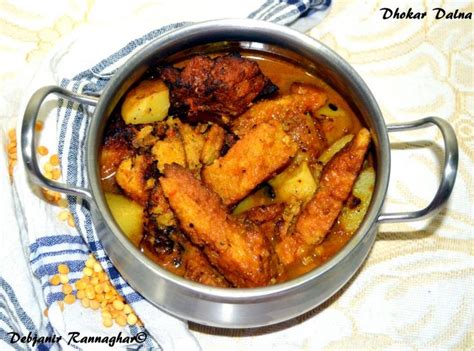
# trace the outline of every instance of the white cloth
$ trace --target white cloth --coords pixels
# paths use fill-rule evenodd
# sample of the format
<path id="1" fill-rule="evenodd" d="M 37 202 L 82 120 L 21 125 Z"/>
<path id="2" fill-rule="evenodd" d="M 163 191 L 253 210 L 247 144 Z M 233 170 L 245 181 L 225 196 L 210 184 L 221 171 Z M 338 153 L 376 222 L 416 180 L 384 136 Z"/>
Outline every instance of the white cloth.
<path id="1" fill-rule="evenodd" d="M 474 84 L 474 61 L 472 20 L 435 20 L 432 9 L 439 6 L 447 10 L 472 11 L 472 1 L 404 0 L 395 2 L 387 0 L 344 1 L 334 0 L 327 18 L 306 34 L 323 42 L 345 58 L 359 73 L 375 95 L 387 123 L 407 121 L 434 114 L 446 119 L 455 127 L 460 147 L 459 172 L 451 198 L 440 214 L 429 221 L 380 226 L 374 247 L 360 271 L 343 289 L 327 302 L 305 315 L 276 326 L 246 330 L 223 330 L 192 325 L 191 329 L 204 351 L 239 350 L 398 350 L 472 350 L 474 346 L 474 277 L 474 192 L 472 175 L 474 168 L 473 90 Z M 166 23 L 226 16 L 225 9 L 212 7 L 214 1 L 116 1 L 112 7 L 109 1 L 97 0 L 82 1 L 68 0 L 20 0 L 0 3 L 1 30 L 0 35 L 0 75 L 3 86 L 0 95 L 1 148 L 6 146 L 5 133 L 23 113 L 21 100 L 30 96 L 45 80 L 37 78 L 51 71 L 47 63 L 40 68 L 38 62 L 45 62 L 46 55 L 58 41 L 73 33 L 75 37 L 86 36 L 81 49 L 72 44 L 78 67 L 66 67 L 58 56 L 54 61 L 62 73 L 54 78 L 54 82 L 89 67 L 130 40 Z M 435 127 L 392 136 L 392 171 L 386 210 L 407 210 L 420 208 L 431 199 L 438 184 L 442 142 Z M 0 158 L 0 189 L 5 190 L 0 202 L 0 275 L 11 282 L 17 297 L 35 325 L 41 325 L 42 309 L 35 304 L 42 299 L 39 286 L 29 271 L 29 259 L 20 244 L 15 212 L 11 208 L 10 186 L 6 174 L 6 161 L 3 154 Z M 424 20 L 382 20 L 379 9 L 383 7 L 428 11 Z M 236 16 L 252 11 L 254 0 L 225 3 Z M 25 325 L 14 322 L 20 331 L 29 331 Z M 113 34 L 101 42 L 101 32 Z M 100 324 L 99 316 L 90 323 Z"/>

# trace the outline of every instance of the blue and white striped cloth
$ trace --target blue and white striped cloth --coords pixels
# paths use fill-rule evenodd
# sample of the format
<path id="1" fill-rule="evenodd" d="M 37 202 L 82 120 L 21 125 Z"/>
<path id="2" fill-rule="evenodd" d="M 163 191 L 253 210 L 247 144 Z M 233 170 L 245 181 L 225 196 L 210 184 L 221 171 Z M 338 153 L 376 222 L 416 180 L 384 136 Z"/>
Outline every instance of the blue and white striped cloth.
<path id="1" fill-rule="evenodd" d="M 71 271 L 69 277 L 73 283 L 79 278 L 88 254 L 92 252 L 108 274 L 116 288 L 132 306 L 145 324 L 146 330 L 137 326 L 124 328 L 123 332 L 131 336 L 144 331 L 149 335 L 144 343 L 134 346 L 150 349 L 199 349 L 199 346 L 187 329 L 186 323 L 168 315 L 147 302 L 126 283 L 108 259 L 96 234 L 88 207 L 83 204 L 81 199 L 68 196 L 69 208 L 73 215 L 77 230 L 53 230 L 46 232 L 38 232 L 35 225 L 31 223 L 31 216 L 51 216 L 51 210 L 35 212 L 31 204 L 25 202 L 29 193 L 15 180 L 13 191 L 22 238 L 28 238 L 29 242 L 25 248 L 33 273 L 40 280 L 41 291 L 46 306 L 50 307 L 49 320 L 45 319 L 40 326 L 34 324 L 26 309 L 22 308 L 11 285 L 0 274 L 0 350 L 6 345 L 21 349 L 31 348 L 32 344 L 11 344 L 11 331 L 26 336 L 30 331 L 33 335 L 44 336 L 63 333 L 70 328 L 59 323 L 68 323 L 57 316 L 59 309 L 54 307 L 56 302 L 64 298 L 59 286 L 53 286 L 48 282 L 55 273 L 59 263 L 67 263 Z M 88 183 L 84 167 L 86 134 L 89 126 L 91 112 L 90 108 L 60 99 L 58 103 L 56 124 L 57 148 L 61 161 L 63 182 L 87 188 Z M 169 31 L 185 25 L 186 21 L 162 27 L 130 42 L 124 47 L 92 67 L 76 75 L 70 79 L 61 79 L 60 85 L 69 90 L 80 93 L 99 95 L 113 74 L 130 55 L 152 40 Z M 269 0 L 247 17 L 289 25 L 297 23 L 299 18 L 313 15 L 318 11 L 324 11 L 330 6 L 330 0 L 289 0 L 283 1 Z M 42 350 L 71 347 L 75 348 L 84 346 L 78 345 L 67 345 L 63 343 L 43 342 L 35 346 Z M 99 328 L 99 321 L 94 329 Z"/>

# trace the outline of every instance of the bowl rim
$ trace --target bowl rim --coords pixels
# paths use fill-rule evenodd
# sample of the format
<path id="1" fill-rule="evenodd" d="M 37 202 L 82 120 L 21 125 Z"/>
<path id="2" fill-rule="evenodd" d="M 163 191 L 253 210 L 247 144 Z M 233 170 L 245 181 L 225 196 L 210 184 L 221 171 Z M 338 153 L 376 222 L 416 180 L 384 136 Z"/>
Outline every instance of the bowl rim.
<path id="1" fill-rule="evenodd" d="M 331 271 L 359 245 L 377 222 L 387 192 L 390 170 L 390 149 L 386 125 L 375 98 L 366 84 L 352 66 L 336 53 L 325 45 L 315 39 L 287 27 L 259 20 L 245 19 L 222 19 L 197 23 L 176 29 L 157 38 L 139 50 L 125 62 L 108 83 L 95 109 L 88 132 L 87 151 L 87 172 L 95 209 L 100 213 L 109 233 L 142 265 L 159 277 L 182 288 L 187 289 L 205 299 L 223 302 L 239 303 L 257 301 L 264 298 L 284 294 L 307 285 L 318 277 Z M 366 105 L 370 106 L 373 116 L 369 117 L 374 123 L 375 130 L 371 130 L 372 136 L 376 137 L 379 145 L 376 149 L 377 166 L 376 184 L 369 209 L 361 225 L 351 239 L 331 258 L 320 266 L 302 275 L 288 281 L 269 286 L 253 288 L 221 288 L 208 286 L 191 281 L 176 275 L 160 267 L 136 248 L 121 231 L 110 213 L 101 187 L 98 171 L 98 151 L 102 140 L 98 140 L 96 133 L 100 126 L 102 118 L 120 87 L 145 62 L 153 59 L 159 47 L 166 48 L 170 46 L 177 40 L 188 42 L 209 36 L 209 30 L 219 33 L 218 37 L 228 35 L 229 38 L 240 37 L 242 41 L 264 33 L 266 40 L 271 36 L 289 41 L 283 44 L 285 48 L 288 43 L 299 45 L 306 51 L 317 50 L 331 61 L 344 76 L 349 77 L 352 83 L 361 90 L 362 94 L 367 100 Z M 128 282 L 140 292 L 136 284 Z M 109 256 L 114 264 L 114 257 Z M 273 42 L 269 44 L 280 46 Z M 258 42 L 266 42 L 259 39 Z"/>

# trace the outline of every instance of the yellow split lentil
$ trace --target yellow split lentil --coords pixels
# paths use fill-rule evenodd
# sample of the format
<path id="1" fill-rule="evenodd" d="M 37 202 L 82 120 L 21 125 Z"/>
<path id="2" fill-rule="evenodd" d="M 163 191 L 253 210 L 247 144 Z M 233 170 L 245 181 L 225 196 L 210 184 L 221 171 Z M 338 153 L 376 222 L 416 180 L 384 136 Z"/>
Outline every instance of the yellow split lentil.
<path id="1" fill-rule="evenodd" d="M 113 322 L 112 318 L 103 318 L 103 325 L 108 328 L 111 327 L 112 327 L 113 323 Z"/>
<path id="2" fill-rule="evenodd" d="M 78 290 L 76 294 L 77 298 L 83 300 L 81 299 L 85 298 L 85 294 L 84 290 Z"/>
<path id="3" fill-rule="evenodd" d="M 136 324 L 138 319 L 136 315 L 134 313 L 130 313 L 127 317 L 127 323 L 130 325 L 134 325 Z"/>
<path id="4" fill-rule="evenodd" d="M 67 304 L 73 304 L 75 302 L 76 298 L 75 296 L 71 294 L 66 294 L 64 298 L 64 302 Z"/>
<path id="5" fill-rule="evenodd" d="M 56 154 L 54 154 L 50 156 L 49 163 L 53 166 L 58 166 L 60 163 L 59 156 Z"/>
<path id="6" fill-rule="evenodd" d="M 51 173 L 52 177 L 53 180 L 57 180 L 61 177 L 61 173 L 59 169 L 55 168 L 56 169 L 53 169 Z"/>
<path id="7" fill-rule="evenodd" d="M 66 208 L 68 207 L 68 203 L 66 199 L 65 198 L 61 198 L 58 203 L 58 206 L 62 208 Z"/>
<path id="8" fill-rule="evenodd" d="M 64 284 L 62 287 L 62 292 L 66 295 L 71 294 L 73 290 L 72 286 L 69 284 Z"/>
<path id="9" fill-rule="evenodd" d="M 10 129 L 8 132 L 8 136 L 10 140 L 16 140 L 16 130 L 14 129 Z"/>
<path id="10" fill-rule="evenodd" d="M 117 311 L 123 310 L 124 306 L 123 302 L 120 301 L 120 300 L 115 300 L 113 303 L 113 307 L 117 310 L 119 310 Z"/>
<path id="11" fill-rule="evenodd" d="M 60 211 L 57 216 L 59 220 L 64 221 L 66 221 L 69 217 L 69 211 L 67 210 L 62 210 L 64 211 Z"/>
<path id="12" fill-rule="evenodd" d="M 54 275 L 50 280 L 52 285 L 57 285 L 62 284 L 61 288 L 64 295 L 63 301 L 59 301 L 59 305 L 62 311 L 64 308 L 64 304 L 73 304 L 78 299 L 82 306 L 94 310 L 100 310 L 102 319 L 102 323 L 104 327 L 112 327 L 114 323 L 122 327 L 129 325 L 143 325 L 133 310 L 130 305 L 126 304 L 124 299 L 115 289 L 108 278 L 107 274 L 103 271 L 102 267 L 95 259 L 92 255 L 89 255 L 82 272 L 83 276 L 76 281 L 74 285 L 76 289 L 75 292 L 72 285 L 68 283 L 70 270 L 66 264 L 60 264 L 57 268 L 58 274 Z"/>
<path id="13" fill-rule="evenodd" d="M 86 308 L 89 308 L 90 304 L 89 306 L 89 300 L 87 298 L 83 298 L 81 301 L 82 306 Z"/>
<path id="14" fill-rule="evenodd" d="M 39 121 L 38 120 L 35 124 L 35 129 L 38 133 L 39 132 L 43 130 L 43 126 L 44 126 L 43 122 Z"/>
<path id="15" fill-rule="evenodd" d="M 65 284 L 69 282 L 69 279 L 67 275 L 65 274 L 61 274 L 59 275 L 60 281 L 63 284 Z"/>
<path id="16" fill-rule="evenodd" d="M 46 172 L 52 172 L 54 168 L 51 164 L 47 162 L 47 164 L 46 162 L 43 166 L 43 170 Z"/>
<path id="17" fill-rule="evenodd" d="M 69 267 L 65 264 L 59 264 L 58 267 L 58 273 L 63 274 L 68 274 L 70 272 Z"/>
<path id="18" fill-rule="evenodd" d="M 75 227 L 75 223 L 73 218 L 72 215 L 68 218 L 67 222 L 70 227 Z"/>
<path id="19" fill-rule="evenodd" d="M 127 318 L 125 316 L 121 315 L 120 315 L 116 317 L 115 320 L 117 324 L 123 327 L 127 325 Z"/>
<path id="20" fill-rule="evenodd" d="M 8 160 L 8 172 L 11 180 L 12 180 L 14 167 L 16 166 L 17 160 L 17 149 L 16 130 L 14 129 L 10 129 L 7 134 L 8 136 L 7 150 Z"/>
<path id="21" fill-rule="evenodd" d="M 44 146 L 40 145 L 42 146 L 38 146 L 37 151 L 41 156 L 44 156 L 48 154 L 49 152 L 48 148 Z"/>
<path id="22" fill-rule="evenodd" d="M 55 275 L 50 279 L 50 283 L 55 286 L 58 285 L 59 285 L 60 281 L 60 276 L 56 274 L 57 275 Z"/>

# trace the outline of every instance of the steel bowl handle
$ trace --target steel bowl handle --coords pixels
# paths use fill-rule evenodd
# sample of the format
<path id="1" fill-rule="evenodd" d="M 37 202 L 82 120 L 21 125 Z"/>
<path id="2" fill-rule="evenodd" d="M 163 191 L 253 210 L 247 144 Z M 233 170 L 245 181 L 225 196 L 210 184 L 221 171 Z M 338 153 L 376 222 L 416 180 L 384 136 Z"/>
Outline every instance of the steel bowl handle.
<path id="1" fill-rule="evenodd" d="M 58 86 L 47 86 L 37 90 L 30 99 L 27 105 L 22 123 L 21 132 L 21 148 L 22 156 L 29 179 L 34 183 L 40 186 L 56 191 L 83 198 L 88 200 L 92 199 L 90 191 L 85 188 L 72 186 L 48 179 L 42 174 L 38 165 L 35 150 L 35 143 L 36 139 L 35 126 L 39 111 L 42 104 L 45 99 L 49 94 L 53 93 L 59 96 L 75 102 L 94 106 L 98 103 L 98 98 L 84 95 L 76 94 Z"/>
<path id="2" fill-rule="evenodd" d="M 397 124 L 392 124 L 387 126 L 388 132 L 395 132 L 425 128 L 430 125 L 434 125 L 439 128 L 443 136 L 445 153 L 443 170 L 441 182 L 437 191 L 433 199 L 429 205 L 423 209 L 411 212 L 389 213 L 384 213 L 379 216 L 377 220 L 380 223 L 389 223 L 411 221 L 419 220 L 427 218 L 438 212 L 443 204 L 447 201 L 453 189 L 457 173 L 458 165 L 458 145 L 456 136 L 454 130 L 450 124 L 444 120 L 438 117 L 427 117 L 419 120 Z"/>

